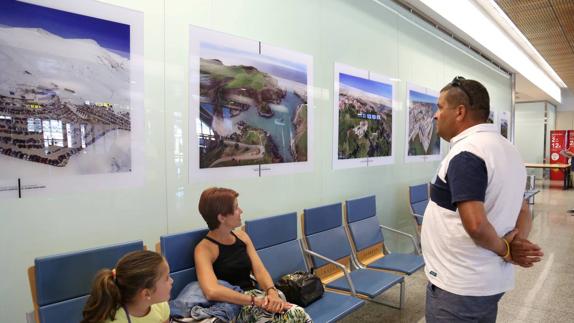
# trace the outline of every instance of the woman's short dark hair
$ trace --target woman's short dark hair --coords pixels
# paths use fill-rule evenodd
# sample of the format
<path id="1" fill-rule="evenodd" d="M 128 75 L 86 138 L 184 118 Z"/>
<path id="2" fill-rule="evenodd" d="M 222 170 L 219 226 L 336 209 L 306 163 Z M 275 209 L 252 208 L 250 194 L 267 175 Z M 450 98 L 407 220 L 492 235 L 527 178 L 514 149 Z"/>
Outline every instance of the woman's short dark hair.
<path id="1" fill-rule="evenodd" d="M 235 191 L 231 189 L 225 188 L 212 187 L 203 191 L 200 197 L 198 208 L 200 213 L 207 224 L 209 230 L 214 230 L 218 228 L 220 224 L 218 218 L 218 214 L 227 215 L 233 213 L 235 208 L 235 202 L 239 194 Z"/>

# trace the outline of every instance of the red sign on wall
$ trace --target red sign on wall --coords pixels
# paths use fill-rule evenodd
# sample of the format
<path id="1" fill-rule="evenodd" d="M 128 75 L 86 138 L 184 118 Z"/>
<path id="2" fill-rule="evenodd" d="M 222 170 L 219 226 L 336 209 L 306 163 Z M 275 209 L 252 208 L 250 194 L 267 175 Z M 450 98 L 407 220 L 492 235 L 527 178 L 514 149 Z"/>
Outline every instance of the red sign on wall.
<path id="1" fill-rule="evenodd" d="M 568 163 L 568 159 L 560 154 L 560 151 L 566 149 L 569 142 L 567 139 L 567 130 L 554 130 L 550 132 L 550 164 L 561 164 Z M 557 169 L 551 169 L 550 174 L 550 180 L 564 180 L 564 175 L 562 171 Z"/>
<path id="2" fill-rule="evenodd" d="M 567 133 L 567 144 L 566 148 L 570 150 L 573 150 L 574 148 L 574 130 L 568 130 Z"/>

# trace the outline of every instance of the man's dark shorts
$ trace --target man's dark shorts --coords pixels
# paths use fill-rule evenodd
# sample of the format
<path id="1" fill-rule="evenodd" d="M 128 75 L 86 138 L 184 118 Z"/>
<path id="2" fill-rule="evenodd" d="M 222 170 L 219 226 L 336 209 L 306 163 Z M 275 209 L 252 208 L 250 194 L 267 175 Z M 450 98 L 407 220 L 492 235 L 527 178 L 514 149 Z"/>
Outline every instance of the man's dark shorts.
<path id="1" fill-rule="evenodd" d="M 426 312 L 425 314 L 427 323 L 444 322 L 463 322 L 492 323 L 496 322 L 498 303 L 504 293 L 488 296 L 463 296 L 454 294 L 443 290 L 429 282 L 426 295 Z"/>

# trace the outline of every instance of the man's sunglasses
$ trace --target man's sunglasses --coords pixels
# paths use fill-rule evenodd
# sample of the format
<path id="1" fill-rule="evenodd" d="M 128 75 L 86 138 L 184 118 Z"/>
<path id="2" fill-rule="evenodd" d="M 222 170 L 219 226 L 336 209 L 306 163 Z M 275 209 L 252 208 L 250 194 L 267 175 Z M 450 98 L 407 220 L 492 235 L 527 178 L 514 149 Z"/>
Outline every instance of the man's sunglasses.
<path id="1" fill-rule="evenodd" d="M 462 81 L 467 80 L 463 77 L 461 76 L 457 76 L 451 81 L 450 85 L 454 87 L 456 87 L 463 91 L 467 97 L 468 97 L 470 106 L 474 105 L 473 104 L 473 100 L 471 96 L 467 90 L 464 87 L 462 83 Z"/>

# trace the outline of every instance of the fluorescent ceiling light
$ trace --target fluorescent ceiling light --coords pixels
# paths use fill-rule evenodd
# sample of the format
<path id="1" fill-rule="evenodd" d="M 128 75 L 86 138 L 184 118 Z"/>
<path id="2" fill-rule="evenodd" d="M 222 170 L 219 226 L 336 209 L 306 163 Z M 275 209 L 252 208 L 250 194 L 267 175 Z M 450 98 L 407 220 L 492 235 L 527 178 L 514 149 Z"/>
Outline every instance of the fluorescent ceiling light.
<path id="1" fill-rule="evenodd" d="M 543 68 L 546 73 L 562 88 L 568 87 L 554 70 L 518 28 L 494 0 L 476 0 L 479 5 L 493 18 L 499 23 L 500 27 L 506 31 L 520 46 L 524 50 L 534 59 L 539 66 Z"/>
<path id="2" fill-rule="evenodd" d="M 486 13 L 476 1 L 468 0 L 445 1 L 443 0 L 411 0 L 406 1 L 414 5 L 418 2 L 423 4 L 478 43 L 518 73 L 522 75 L 539 88 L 555 100 L 561 103 L 561 90 L 558 84 L 537 64 L 530 57 L 507 32 L 503 30 L 495 20 Z"/>

